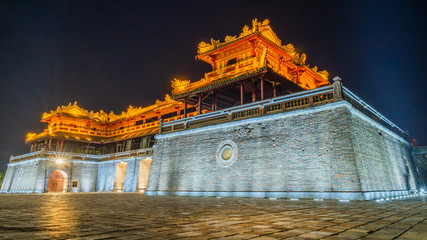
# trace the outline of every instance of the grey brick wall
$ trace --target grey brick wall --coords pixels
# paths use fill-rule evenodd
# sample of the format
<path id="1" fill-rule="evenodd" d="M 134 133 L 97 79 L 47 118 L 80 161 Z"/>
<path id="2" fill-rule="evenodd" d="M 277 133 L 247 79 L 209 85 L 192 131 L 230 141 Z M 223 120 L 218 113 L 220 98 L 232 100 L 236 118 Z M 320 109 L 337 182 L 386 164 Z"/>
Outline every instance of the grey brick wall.
<path id="1" fill-rule="evenodd" d="M 344 101 L 337 101 L 314 107 L 275 114 L 157 136 L 157 142 L 154 149 L 146 194 L 151 195 L 173 194 L 180 195 L 207 196 L 292 197 L 331 198 L 354 199 L 373 199 L 407 194 L 411 190 L 415 190 L 420 183 L 419 175 L 416 171 L 411 144 L 359 112 Z M 49 174 L 55 170 L 62 170 L 67 173 L 70 191 L 72 180 L 79 181 L 79 186 L 74 191 L 113 191 L 115 176 L 118 160 L 99 162 L 66 161 L 61 165 L 42 159 L 9 164 L 1 192 L 45 192 Z M 138 184 L 139 158 L 130 157 L 122 160 L 127 163 L 123 191 L 135 192 Z M 222 144 L 230 140 L 235 146 L 235 162 L 226 162 L 225 166 L 218 163 L 218 153 Z M 417 165 L 425 171 L 425 148 L 416 148 L 414 154 Z"/>
<path id="2" fill-rule="evenodd" d="M 423 186 L 425 190 L 426 191 L 427 191 L 426 187 L 427 183 L 427 146 L 420 146 L 413 149 L 413 155 L 419 174 L 420 174 L 423 181 Z"/>
<path id="3" fill-rule="evenodd" d="M 404 180 L 410 183 L 410 188 L 414 187 L 411 171 L 407 170 L 407 178 L 403 178 L 409 151 L 408 142 L 401 144 L 394 134 L 377 135 L 380 127 L 356 115 L 349 104 L 342 102 L 336 102 L 312 108 L 256 118 L 158 136 L 153 158 L 147 190 L 147 194 L 171 194 L 191 195 L 195 193 L 209 195 L 220 195 L 226 192 L 239 192 L 245 196 L 269 196 L 268 194 L 260 195 L 255 192 L 285 193 L 278 196 L 316 197 L 316 193 L 333 193 L 332 195 L 324 194 L 323 197 L 353 198 L 360 199 L 363 191 L 402 190 L 406 186 Z M 234 141 L 238 149 L 238 157 L 232 166 L 225 168 L 219 165 L 216 160 L 217 149 L 220 143 L 228 139 Z M 396 175 L 400 176 L 400 180 L 393 180 Z M 343 197 L 339 194 L 349 194 Z"/>
<path id="4" fill-rule="evenodd" d="M 100 192 L 104 192 L 111 191 L 113 190 L 116 167 L 117 163 L 113 162 L 107 162 L 103 163 L 99 163 L 98 167 L 97 184 L 96 191 Z"/>
<path id="5" fill-rule="evenodd" d="M 1 192 L 14 192 L 18 193 L 37 192 L 42 192 L 44 191 L 39 189 L 38 183 L 44 179 L 44 172 L 39 169 L 43 169 L 44 165 L 43 161 L 32 161 L 27 163 L 21 164 L 23 163 L 13 165 L 8 167 L 5 178 L 3 183 Z M 40 177 L 42 180 L 38 181 Z"/>
<path id="6" fill-rule="evenodd" d="M 358 166 L 363 191 L 384 190 L 400 190 L 415 189 L 415 184 L 412 171 L 409 171 L 409 161 L 410 155 L 407 149 L 411 148 L 409 143 L 395 138 L 388 133 L 363 120 L 358 114 L 351 113 L 351 124 L 353 145 L 356 159 Z"/>

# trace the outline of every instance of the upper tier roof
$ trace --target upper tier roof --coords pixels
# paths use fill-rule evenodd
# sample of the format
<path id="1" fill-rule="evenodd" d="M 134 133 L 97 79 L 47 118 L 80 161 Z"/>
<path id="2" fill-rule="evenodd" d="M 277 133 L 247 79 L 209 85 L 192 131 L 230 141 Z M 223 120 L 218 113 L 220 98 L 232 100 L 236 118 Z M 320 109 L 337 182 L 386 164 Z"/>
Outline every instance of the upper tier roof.
<path id="1" fill-rule="evenodd" d="M 260 23 L 256 18 L 252 22 L 252 29 L 245 25 L 239 35 L 231 36 L 226 36 L 224 42 L 217 40 L 211 39 L 211 43 L 201 42 L 198 46 L 198 54 L 196 58 L 204 61 L 212 65 L 213 71 L 205 74 L 204 78 L 198 81 L 192 82 L 189 80 L 174 79 L 172 83 L 172 98 L 175 99 L 190 95 L 205 89 L 211 89 L 237 79 L 238 80 L 245 76 L 253 75 L 261 71 L 265 68 L 269 68 L 273 72 L 279 74 L 282 78 L 294 83 L 303 89 L 310 89 L 329 84 L 328 79 L 328 72 L 325 70 L 319 72 L 316 66 L 312 68 L 305 64 L 306 56 L 304 53 L 297 53 L 292 44 L 282 45 L 282 41 L 279 39 L 270 26 L 268 18 Z M 235 63 L 230 65 L 228 64 L 228 60 L 235 58 Z M 252 49 L 251 55 L 247 56 L 249 49 Z M 226 60 L 227 65 L 223 65 Z"/>
<path id="2" fill-rule="evenodd" d="M 89 111 L 82 108 L 78 106 L 76 101 L 74 104 L 69 103 L 69 105 L 65 106 L 58 106 L 56 110 L 51 110 L 48 114 L 47 112 L 43 113 L 42 117 L 42 121 L 46 121 L 52 117 L 57 115 L 74 117 L 75 118 L 86 119 L 101 123 L 110 123 L 132 117 L 150 113 L 151 112 L 160 111 L 167 108 L 171 107 L 175 105 L 180 105 L 181 103 L 170 98 L 170 97 L 167 93 L 164 101 L 156 100 L 155 104 L 145 107 L 135 107 L 131 105 L 128 107 L 127 111 L 117 115 L 112 111 L 108 114 L 102 110 L 98 112 Z"/>
<path id="3" fill-rule="evenodd" d="M 258 33 L 262 35 L 275 44 L 280 47 L 282 42 L 272 30 L 269 24 L 269 20 L 265 19 L 262 23 L 255 18 L 252 22 L 252 26 L 251 30 L 246 24 L 243 28 L 241 32 L 237 38 L 237 35 L 231 36 L 227 35 L 224 40 L 224 42 L 220 42 L 220 40 L 215 40 L 211 38 L 211 44 L 202 41 L 198 46 L 198 56 L 204 55 L 212 52 L 232 43 L 242 39 L 250 35 Z M 292 52 L 294 47 L 289 44 L 292 48 L 289 49 L 285 46 L 283 46 L 286 51 Z"/>

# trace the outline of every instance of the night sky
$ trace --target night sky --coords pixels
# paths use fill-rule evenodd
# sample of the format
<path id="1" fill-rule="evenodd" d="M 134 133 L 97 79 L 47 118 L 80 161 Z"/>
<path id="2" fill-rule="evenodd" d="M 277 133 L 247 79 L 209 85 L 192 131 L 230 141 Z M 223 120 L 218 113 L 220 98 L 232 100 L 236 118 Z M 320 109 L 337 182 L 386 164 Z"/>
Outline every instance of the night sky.
<path id="1" fill-rule="evenodd" d="M 337 75 L 341 77 L 344 85 L 401 128 L 409 131 L 411 137 L 416 137 L 420 145 L 427 145 L 427 66 L 426 1 L 263 1 L 175 1 L 0 1 L 0 170 L 5 170 L 10 156 L 26 153 L 30 150 L 24 143 L 27 131 L 41 132 L 46 125 L 40 122 L 42 113 L 75 101 L 84 109 L 119 113 L 126 110 L 129 105 L 142 106 L 150 105 L 171 91 L 170 82 L 175 77 L 196 81 L 203 77 L 203 73 L 211 71 L 210 64 L 195 60 L 198 43 L 202 41 L 209 42 L 211 37 L 223 41 L 226 35 L 238 35 L 244 25 L 250 25 L 253 18 L 270 19 L 270 25 L 284 44 L 292 43 L 298 51 L 307 53 L 307 64 L 328 70 L 331 78 Z"/>

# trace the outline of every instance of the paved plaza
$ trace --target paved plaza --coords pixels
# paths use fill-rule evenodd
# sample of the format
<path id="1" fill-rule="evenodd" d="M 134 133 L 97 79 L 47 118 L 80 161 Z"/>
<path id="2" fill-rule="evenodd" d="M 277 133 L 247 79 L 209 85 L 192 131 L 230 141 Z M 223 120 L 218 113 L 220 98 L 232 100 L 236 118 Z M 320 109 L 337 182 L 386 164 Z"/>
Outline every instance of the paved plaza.
<path id="1" fill-rule="evenodd" d="M 403 200 L 392 200 L 384 202 L 362 201 L 340 202 L 336 200 L 313 201 L 309 200 L 230 198 L 200 197 L 150 197 L 135 193 L 130 194 L 124 193 L 63 193 L 57 194 L 0 195 L 0 239 L 180 239 L 353 239 L 427 239 L 427 196 L 420 196 Z"/>

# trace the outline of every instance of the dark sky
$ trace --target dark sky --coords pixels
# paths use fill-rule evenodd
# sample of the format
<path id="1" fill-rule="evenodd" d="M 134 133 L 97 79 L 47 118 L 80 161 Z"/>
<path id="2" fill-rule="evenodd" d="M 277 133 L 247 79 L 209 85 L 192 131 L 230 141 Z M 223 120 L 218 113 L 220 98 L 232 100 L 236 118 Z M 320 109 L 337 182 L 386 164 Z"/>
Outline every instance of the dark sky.
<path id="1" fill-rule="evenodd" d="M 80 107 L 90 110 L 99 110 L 120 112 L 127 109 L 128 105 L 147 106 L 171 91 L 170 82 L 175 76 L 197 81 L 212 68 L 207 64 L 194 59 L 199 41 L 209 41 L 211 37 L 223 40 L 225 36 L 239 34 L 244 25 L 250 25 L 253 18 L 270 19 L 272 28 L 284 44 L 292 43 L 298 51 L 307 53 L 307 64 L 328 70 L 331 77 L 338 75 L 342 78 L 343 84 L 385 116 L 418 140 L 420 144 L 427 145 L 427 66 L 426 1 L 262 1 L 45 1 L 0 1 L 0 14 L 0 170 L 4 170 L 10 156 L 26 153 L 29 149 L 24 142 L 27 131 L 42 131 L 45 126 L 40 120 L 42 113 L 77 100 Z"/>

